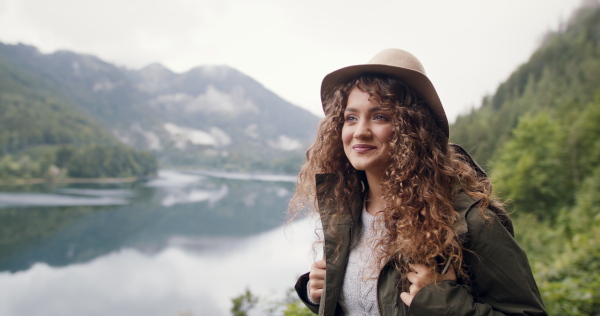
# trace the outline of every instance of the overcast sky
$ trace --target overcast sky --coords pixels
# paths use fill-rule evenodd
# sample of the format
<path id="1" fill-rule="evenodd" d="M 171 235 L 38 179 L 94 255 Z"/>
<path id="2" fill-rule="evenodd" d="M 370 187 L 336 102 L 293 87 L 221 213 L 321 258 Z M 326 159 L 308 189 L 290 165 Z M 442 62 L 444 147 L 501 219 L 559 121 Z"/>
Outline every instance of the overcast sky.
<path id="1" fill-rule="evenodd" d="M 558 29 L 581 4 L 581 0 L 410 0 L 335 1 L 331 0 L 43 0 L 0 0 L 0 41 L 7 43 L 23 43 L 33 45 L 48 53 L 60 49 L 95 55 L 108 62 L 135 69 L 157 62 L 176 72 L 184 72 L 196 66 L 214 64 L 231 66 L 252 77 L 285 99 L 317 114 L 321 113 L 319 94 L 321 80 L 327 73 L 347 65 L 364 63 L 383 48 L 396 47 L 410 51 L 420 59 L 437 90 L 451 121 L 459 114 L 479 104 L 484 95 L 493 93 L 498 85 L 519 65 L 526 62 L 548 31 Z"/>

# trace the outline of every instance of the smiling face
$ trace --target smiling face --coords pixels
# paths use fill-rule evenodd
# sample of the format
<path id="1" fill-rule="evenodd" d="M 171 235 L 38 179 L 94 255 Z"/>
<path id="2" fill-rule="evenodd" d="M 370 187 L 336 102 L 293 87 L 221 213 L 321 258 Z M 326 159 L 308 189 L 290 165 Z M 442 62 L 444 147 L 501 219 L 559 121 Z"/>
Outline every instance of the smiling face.
<path id="1" fill-rule="evenodd" d="M 369 94 L 355 87 L 349 94 L 346 108 L 344 114 L 344 124 L 342 130 L 342 140 L 345 154 L 348 159 L 354 168 L 358 170 L 363 170 L 368 174 L 370 173 L 377 176 L 382 176 L 388 166 L 391 162 L 391 157 L 389 151 L 390 145 L 390 141 L 393 135 L 392 117 L 392 113 L 388 110 L 380 108 L 379 103 L 369 96 Z"/>

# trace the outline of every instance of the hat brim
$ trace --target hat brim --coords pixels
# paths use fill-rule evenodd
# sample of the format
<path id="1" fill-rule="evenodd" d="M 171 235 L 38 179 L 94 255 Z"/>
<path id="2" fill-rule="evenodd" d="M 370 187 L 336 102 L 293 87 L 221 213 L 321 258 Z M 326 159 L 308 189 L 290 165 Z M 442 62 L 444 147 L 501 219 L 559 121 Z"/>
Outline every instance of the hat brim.
<path id="1" fill-rule="evenodd" d="M 399 79 L 414 91 L 419 98 L 423 100 L 430 109 L 435 117 L 437 124 L 448 138 L 449 134 L 449 124 L 441 101 L 431 81 L 422 73 L 414 70 L 381 64 L 364 64 L 360 65 L 355 65 L 342 68 L 330 73 L 324 77 L 321 87 L 321 94 L 322 106 L 325 107 L 325 101 L 329 94 L 337 87 L 361 75 L 370 73 L 388 75 Z"/>

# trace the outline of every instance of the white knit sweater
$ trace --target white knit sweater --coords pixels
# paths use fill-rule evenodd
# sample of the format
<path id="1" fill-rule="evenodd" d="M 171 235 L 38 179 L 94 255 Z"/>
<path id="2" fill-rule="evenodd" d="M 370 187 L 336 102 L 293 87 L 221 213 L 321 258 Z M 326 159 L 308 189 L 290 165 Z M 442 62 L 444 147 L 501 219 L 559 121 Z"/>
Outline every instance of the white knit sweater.
<path id="1" fill-rule="evenodd" d="M 375 239 L 378 235 L 378 230 L 376 226 L 375 216 L 369 214 L 363 207 L 362 216 L 362 230 L 358 240 L 350 250 L 347 266 L 342 289 L 340 296 L 340 303 L 346 314 L 350 316 L 358 315 L 363 316 L 372 315 L 376 316 L 380 315 L 377 300 L 377 279 L 379 272 L 375 259 Z"/>

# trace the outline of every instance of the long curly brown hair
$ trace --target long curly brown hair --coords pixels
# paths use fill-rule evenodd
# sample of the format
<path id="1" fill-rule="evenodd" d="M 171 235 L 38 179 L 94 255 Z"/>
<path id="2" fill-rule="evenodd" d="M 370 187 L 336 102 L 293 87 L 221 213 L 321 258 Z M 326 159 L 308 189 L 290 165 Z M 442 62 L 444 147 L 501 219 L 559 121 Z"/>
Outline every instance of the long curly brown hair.
<path id="1" fill-rule="evenodd" d="M 480 208 L 484 209 L 492 203 L 490 182 L 450 145 L 446 136 L 437 125 L 428 107 L 402 82 L 392 77 L 372 74 L 361 76 L 338 87 L 324 101 L 325 116 L 320 123 L 316 139 L 306 153 L 307 160 L 300 171 L 295 194 L 290 202 L 290 211 L 293 218 L 303 210 L 310 209 L 317 210 L 315 175 L 321 173 L 335 174 L 337 181 L 329 189 L 331 195 L 325 208 L 333 219 L 348 213 L 353 191 L 361 181 L 366 183 L 364 172 L 354 169 L 344 153 L 341 134 L 344 123 L 344 112 L 350 92 L 355 88 L 367 93 L 378 102 L 381 108 L 390 110 L 393 115 L 393 135 L 390 141 L 390 153 L 392 161 L 386 170 L 384 180 L 381 184 L 385 209 L 376 219 L 383 222 L 385 229 L 378 241 L 380 265 L 392 260 L 403 275 L 409 270 L 408 263 L 420 263 L 434 269 L 451 259 L 458 277 L 464 279 L 468 278 L 463 265 L 463 249 L 454 228 L 458 213 L 453 209 L 452 201 L 461 190 L 479 201 Z"/>

